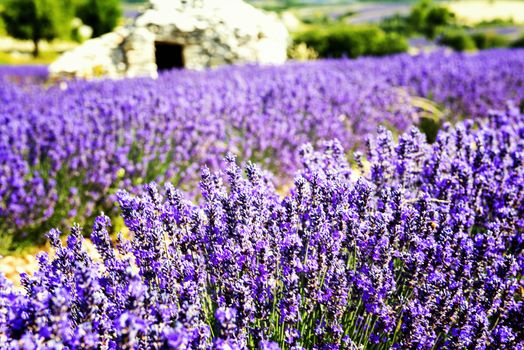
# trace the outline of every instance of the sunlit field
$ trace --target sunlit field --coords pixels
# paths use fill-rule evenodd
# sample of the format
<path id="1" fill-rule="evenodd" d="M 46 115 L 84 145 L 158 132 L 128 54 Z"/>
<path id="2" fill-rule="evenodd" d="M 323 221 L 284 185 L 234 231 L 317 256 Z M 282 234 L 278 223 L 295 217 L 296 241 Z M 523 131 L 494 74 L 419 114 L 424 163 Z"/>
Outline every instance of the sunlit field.
<path id="1" fill-rule="evenodd" d="M 461 18 L 462 18 L 470 23 L 477 23 L 483 21 L 488 21 L 496 19 L 511 19 L 518 23 L 524 23 L 524 2 L 520 1 L 500 0 L 493 1 L 487 0 L 469 0 L 467 1 L 456 1 L 450 2 L 446 5 Z"/>
<path id="2" fill-rule="evenodd" d="M 51 254 L 38 254 L 38 270 L 32 275 L 20 275 L 24 293 L 2 277 L 1 304 L 4 309 L 1 340 L 13 348 L 40 346 L 128 347 L 189 348 L 280 348 L 328 346 L 332 348 L 456 348 L 488 343 L 495 348 L 516 348 L 524 340 L 521 326 L 524 193 L 523 149 L 524 51 L 493 50 L 469 55 L 438 52 L 429 55 L 290 63 L 280 67 L 229 67 L 203 72 L 173 71 L 157 78 L 49 84 L 44 67 L 29 70 L 2 69 L 1 181 L 3 249 L 7 251 L 21 242 L 50 240 Z M 56 227 L 71 232 L 65 243 Z"/>
<path id="3" fill-rule="evenodd" d="M 255 6 L 238 0 L 156 0 L 147 2 L 107 0 L 0 0 L 0 64 L 0 94 L 0 350 L 36 349 L 115 350 L 453 350 L 457 349 L 524 350 L 524 26 L 524 3 L 515 1 L 391 2 L 256 1 Z"/>

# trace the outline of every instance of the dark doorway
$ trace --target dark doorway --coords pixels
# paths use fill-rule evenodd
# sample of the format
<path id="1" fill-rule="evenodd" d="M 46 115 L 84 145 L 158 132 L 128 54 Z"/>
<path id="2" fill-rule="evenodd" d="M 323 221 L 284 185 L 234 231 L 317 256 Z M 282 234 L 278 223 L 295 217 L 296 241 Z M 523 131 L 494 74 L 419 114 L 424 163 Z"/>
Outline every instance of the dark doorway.
<path id="1" fill-rule="evenodd" d="M 184 68 L 183 46 L 181 45 L 165 42 L 155 42 L 156 63 L 158 70 L 167 70 L 175 68 Z"/>

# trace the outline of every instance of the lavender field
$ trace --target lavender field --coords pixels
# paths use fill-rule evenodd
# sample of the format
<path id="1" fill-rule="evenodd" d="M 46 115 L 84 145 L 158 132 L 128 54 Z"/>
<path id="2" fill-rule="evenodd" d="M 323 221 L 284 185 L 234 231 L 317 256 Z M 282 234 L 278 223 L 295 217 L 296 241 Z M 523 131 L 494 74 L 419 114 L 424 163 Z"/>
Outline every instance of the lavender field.
<path id="1" fill-rule="evenodd" d="M 441 51 L 422 55 L 290 63 L 280 66 L 234 66 L 199 72 L 181 70 L 163 73 L 158 79 L 139 79 L 48 82 L 45 68 L 35 67 L 31 71 L 0 67 L 0 216 L 1 250 L 8 253 L 23 244 L 41 244 L 48 239 L 53 253 L 39 253 L 39 272 L 21 276 L 22 290 L 0 275 L 0 349 L 493 349 L 524 349 L 524 50 L 499 49 L 464 55 Z M 87 253 L 85 239 L 94 243 L 98 254 Z M 64 241 L 60 231 L 71 231 Z"/>

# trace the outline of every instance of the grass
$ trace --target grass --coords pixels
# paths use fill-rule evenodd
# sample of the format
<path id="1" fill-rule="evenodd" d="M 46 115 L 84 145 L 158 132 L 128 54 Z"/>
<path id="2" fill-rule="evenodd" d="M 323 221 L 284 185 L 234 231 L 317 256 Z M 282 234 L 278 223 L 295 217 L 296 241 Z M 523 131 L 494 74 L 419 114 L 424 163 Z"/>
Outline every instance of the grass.
<path id="1" fill-rule="evenodd" d="M 26 55 L 25 53 L 21 56 L 16 56 L 6 52 L 0 52 L 0 64 L 21 65 L 42 65 L 49 64 L 55 60 L 60 54 L 54 51 L 44 51 L 36 58 L 31 55 Z"/>
<path id="2" fill-rule="evenodd" d="M 16 243 L 18 244 L 15 247 L 5 248 L 0 249 L 0 257 L 23 257 L 29 255 L 35 255 L 39 252 L 48 250 L 47 243 L 36 244 L 29 240 L 21 241 Z M 3 240 L 10 241 L 12 237 L 9 235 L 4 233 L 0 233 L 0 239 Z"/>

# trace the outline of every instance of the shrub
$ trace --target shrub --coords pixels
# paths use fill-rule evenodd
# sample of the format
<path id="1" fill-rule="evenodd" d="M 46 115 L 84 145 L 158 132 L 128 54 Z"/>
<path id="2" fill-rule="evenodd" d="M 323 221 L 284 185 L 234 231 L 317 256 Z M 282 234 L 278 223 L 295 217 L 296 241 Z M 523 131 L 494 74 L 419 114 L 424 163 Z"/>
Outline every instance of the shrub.
<path id="1" fill-rule="evenodd" d="M 354 156 L 358 175 L 350 167 L 338 142 L 326 142 L 322 152 L 314 152 L 310 144 L 301 149 L 303 169 L 296 177 L 290 193 L 281 199 L 263 172 L 247 163 L 244 173 L 228 155 L 221 175 L 203 169 L 200 187 L 204 201 L 199 207 L 183 199 L 183 194 L 168 184 L 162 196 L 155 185 L 147 185 L 141 197 L 118 192 L 123 217 L 132 237 L 128 240 L 119 235 L 115 248 L 109 236 L 110 220 L 103 215 L 96 220 L 91 236 L 101 259 L 94 260 L 87 254 L 79 228 L 74 227 L 64 246 L 56 230 L 48 235 L 55 254 L 51 257 L 44 253 L 39 256 L 40 270 L 33 276 L 22 276 L 23 292 L 15 290 L 0 275 L 0 341 L 9 348 L 158 349 L 446 349 L 518 349 L 523 342 L 521 289 L 523 256 L 524 176 L 522 169 L 522 137 L 524 118 L 512 109 L 504 113 L 492 113 L 487 121 L 477 124 L 468 121 L 442 130 L 433 146 L 414 128 L 393 143 L 393 135 L 383 128 L 368 142 L 367 159 L 369 170 L 365 172 L 361 153 Z"/>
<path id="2" fill-rule="evenodd" d="M 103 196 L 122 186 L 131 190 L 151 181 L 172 181 L 187 189 L 192 188 L 198 175 L 194 168 L 203 163 L 217 169 L 226 150 L 234 150 L 245 160 L 259 161 L 274 172 L 291 174 L 294 169 L 297 147 L 302 143 L 328 137 L 346 139 L 348 148 L 361 145 L 366 135 L 382 122 L 402 130 L 417 120 L 406 96 L 382 83 L 383 75 L 371 71 L 360 76 L 355 74 L 354 63 L 366 70 L 369 63 L 335 61 L 306 64 L 291 63 L 280 67 L 228 67 L 206 72 L 185 71 L 162 74 L 158 80 L 146 79 L 107 80 L 94 82 L 70 81 L 66 84 L 35 87 L 20 86 L 0 80 L 0 122 L 4 129 L 0 141 L 0 168 L 0 233 L 4 235 L 0 241 L 0 249 L 6 249 L 11 239 L 15 240 L 11 246 L 24 239 L 40 242 L 43 232 L 54 226 L 62 226 L 73 218 L 81 224 L 90 224 L 93 215 L 101 210 L 112 216 L 114 206 L 111 198 Z"/>
<path id="3" fill-rule="evenodd" d="M 489 20 L 483 20 L 475 25 L 475 27 L 480 28 L 491 27 L 512 26 L 516 24 L 513 18 L 509 17 L 511 18 L 496 18 Z"/>
<path id="4" fill-rule="evenodd" d="M 97 37 L 105 33 L 112 31 L 116 26 L 122 14 L 122 10 L 120 0 L 79 0 L 79 4 L 77 6 L 77 16 L 81 19 L 83 23 L 91 27 L 93 31 L 93 37 Z"/>
<path id="5" fill-rule="evenodd" d="M 348 57 L 353 58 L 365 55 L 371 55 L 375 53 L 383 39 L 383 32 L 373 26 L 352 28 L 350 27 L 341 25 L 332 28 L 327 31 L 325 39 L 326 41 L 326 50 L 318 53 L 323 57 Z"/>
<path id="6" fill-rule="evenodd" d="M 455 23 L 455 14 L 445 7 L 440 5 L 435 4 L 432 0 L 421 0 L 414 6 L 407 18 L 407 21 L 412 32 L 420 33 L 433 40 L 439 32 L 444 28 L 449 26 Z"/>
<path id="7" fill-rule="evenodd" d="M 0 0 L 0 36 L 3 36 L 7 34 L 6 29 L 5 23 L 3 19 L 2 13 L 4 10 L 2 2 Z"/>
<path id="8" fill-rule="evenodd" d="M 512 42 L 511 45 L 512 48 L 524 48 L 524 36 L 521 36 L 521 37 Z"/>
<path id="9" fill-rule="evenodd" d="M 421 125 L 432 135 L 421 115 L 423 111 L 454 121 L 463 116 L 478 118 L 510 99 L 518 103 L 524 98 L 524 50 L 500 49 L 467 56 L 440 51 L 422 55 L 399 55 L 382 58 L 363 58 L 356 60 L 321 60 L 304 63 L 291 62 L 278 67 L 235 66 L 202 72 L 180 71 L 162 73 L 158 79 L 132 79 L 93 81 L 72 81 L 41 86 L 25 85 L 26 77 L 16 80 L 16 76 L 36 73 L 14 67 L 0 67 L 0 178 L 0 254 L 9 248 L 16 248 L 20 241 L 35 243 L 52 227 L 65 228 L 73 221 L 90 226 L 95 215 L 103 210 L 107 215 L 116 215 L 111 194 L 121 187 L 135 193 L 144 184 L 153 181 L 160 183 L 173 182 L 193 195 L 199 164 L 207 164 L 213 171 L 219 168 L 225 151 L 235 152 L 240 159 L 258 162 L 276 174 L 280 186 L 288 184 L 297 164 L 297 149 L 302 143 L 337 138 L 348 149 L 362 149 L 367 136 L 382 123 L 400 132 L 415 124 Z M 434 108 L 425 108 L 414 97 L 426 97 L 436 102 Z"/>
<path id="10" fill-rule="evenodd" d="M 382 56 L 404 52 L 405 52 L 409 49 L 409 45 L 407 39 L 399 33 L 386 33 L 382 40 L 378 44 L 375 51 L 372 55 L 378 56 Z"/>
<path id="11" fill-rule="evenodd" d="M 452 24 L 454 19 L 454 14 L 444 7 L 433 7 L 426 16 L 425 23 L 421 31 L 425 36 L 432 39 L 435 38 L 441 28 L 443 28 Z"/>
<path id="12" fill-rule="evenodd" d="M 319 12 L 321 13 L 314 13 L 309 16 L 302 18 L 302 22 L 305 24 L 312 25 L 320 25 L 318 26 L 329 25 L 332 21 L 332 19 L 326 14 Z"/>
<path id="13" fill-rule="evenodd" d="M 413 29 L 408 22 L 407 18 L 408 17 L 400 14 L 396 14 L 386 18 L 381 21 L 379 25 L 381 29 L 388 33 L 392 32 L 401 34 L 407 36 L 413 35 Z"/>
<path id="14" fill-rule="evenodd" d="M 507 47 L 509 44 L 509 40 L 505 36 L 492 32 L 480 32 L 472 34 L 472 38 L 475 43 L 476 48 L 480 50 L 488 49 L 493 48 Z"/>
<path id="15" fill-rule="evenodd" d="M 457 29 L 452 29 L 446 31 L 442 33 L 438 40 L 438 43 L 452 48 L 456 51 L 468 51 L 476 49 L 475 41 L 473 40 L 472 36 L 463 30 Z"/>
<path id="16" fill-rule="evenodd" d="M 298 34 L 295 38 L 295 42 L 303 42 L 309 47 L 313 48 L 321 57 L 349 57 L 353 58 L 365 55 L 368 56 L 380 56 L 408 51 L 408 46 L 407 41 L 403 36 L 393 33 L 386 33 L 377 26 L 353 26 L 338 24 L 322 28 L 316 27 L 305 32 Z"/>
<path id="17" fill-rule="evenodd" d="M 309 47 L 304 43 L 303 42 L 301 43 L 295 44 L 290 46 L 288 50 L 288 57 L 294 60 L 304 61 L 317 59 L 318 57 L 318 53 L 313 49 Z"/>
<path id="18" fill-rule="evenodd" d="M 302 43 L 308 47 L 313 49 L 318 54 L 324 53 L 328 51 L 328 44 L 326 38 L 326 30 L 321 27 L 312 27 L 315 29 L 309 29 L 295 34 L 293 39 L 294 45 L 298 45 Z"/>

